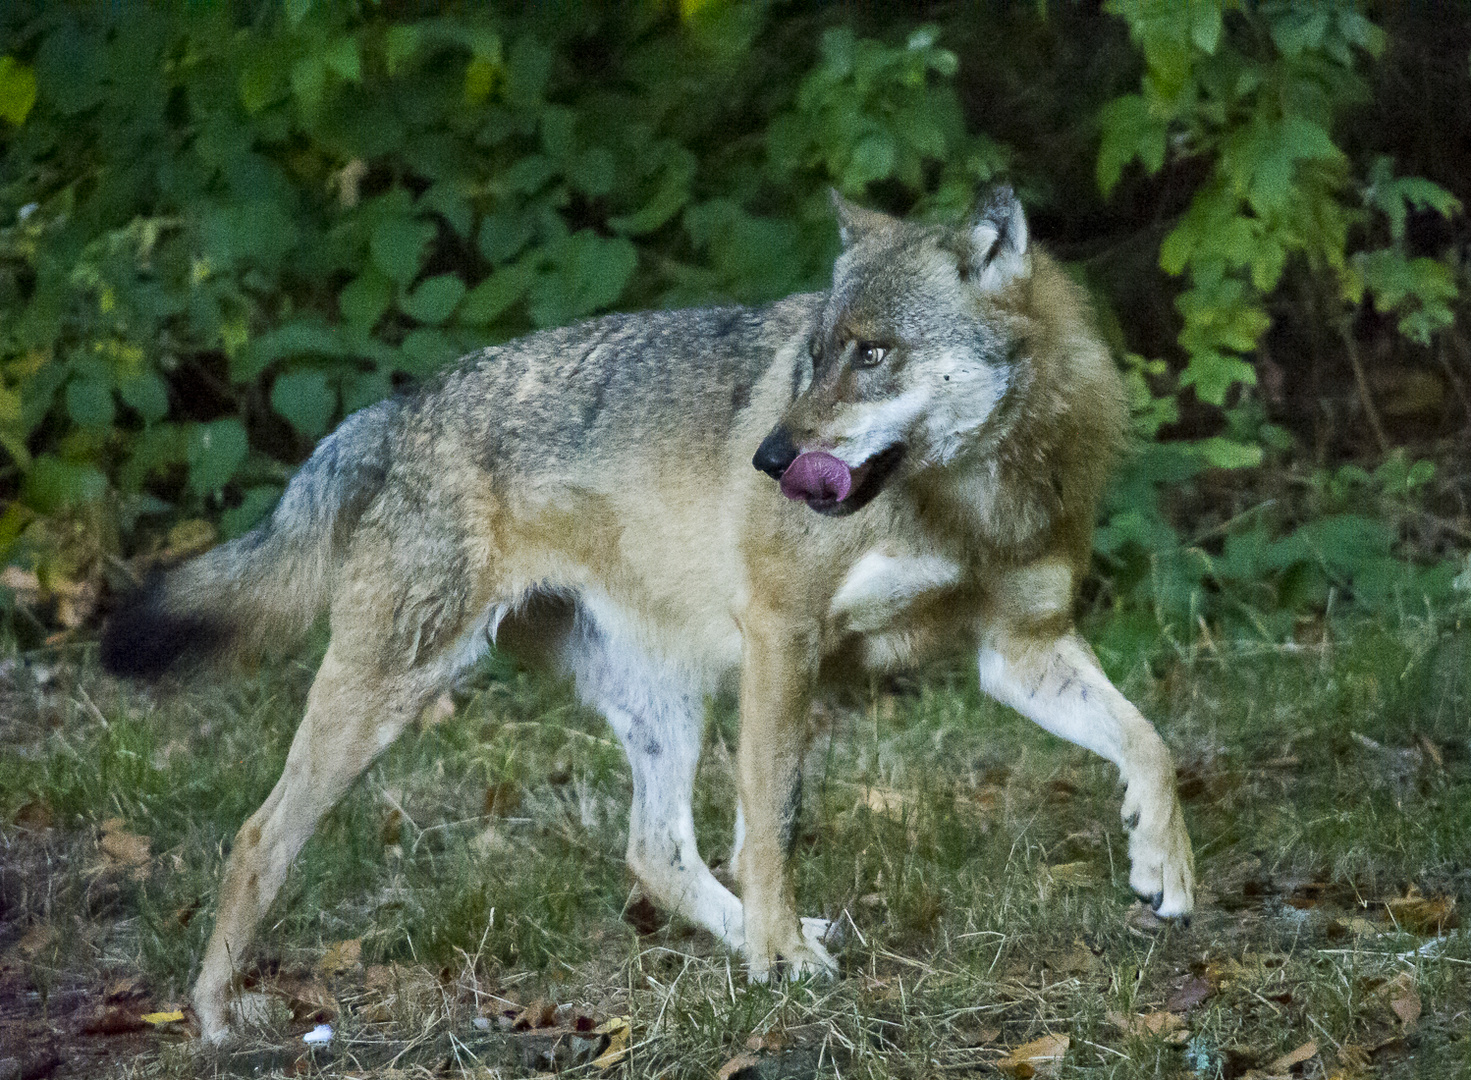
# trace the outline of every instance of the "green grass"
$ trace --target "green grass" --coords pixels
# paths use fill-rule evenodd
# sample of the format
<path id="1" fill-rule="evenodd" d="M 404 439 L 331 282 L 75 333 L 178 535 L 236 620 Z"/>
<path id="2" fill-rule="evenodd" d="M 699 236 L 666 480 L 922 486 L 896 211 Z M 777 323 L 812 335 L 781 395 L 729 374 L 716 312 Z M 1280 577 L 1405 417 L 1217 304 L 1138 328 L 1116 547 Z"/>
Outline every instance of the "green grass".
<path id="1" fill-rule="evenodd" d="M 113 1003 L 132 1014 L 182 1003 L 209 930 L 216 885 L 231 836 L 276 781 L 313 668 L 305 661 L 148 691 L 103 678 L 83 656 L 18 658 L 0 695 L 0 1046 L 49 1037 L 73 1075 L 201 1075 L 525 1075 L 534 1064 L 536 1035 L 475 1026 L 473 1017 L 546 998 L 593 1020 L 631 1017 L 635 1076 L 707 1077 L 738 1052 L 757 1056 L 750 1076 L 931 1076 L 990 1071 L 1006 1050 L 1050 1033 L 1071 1039 L 1059 1076 L 1239 1076 L 1312 1039 L 1320 1049 L 1293 1076 L 1471 1076 L 1471 935 L 1460 929 L 1418 957 L 1426 928 L 1395 925 L 1381 902 L 1411 888 L 1471 907 L 1471 631 L 1440 620 L 1405 618 L 1393 627 L 1336 623 L 1328 646 L 1297 650 L 1204 644 L 1130 659 L 1099 649 L 1121 686 L 1156 720 L 1177 755 L 1201 884 L 1199 913 L 1189 928 L 1152 926 L 1132 902 L 1114 769 L 981 698 L 969 671 L 940 672 L 818 710 L 796 869 L 800 907 L 840 921 L 842 978 L 832 984 L 752 988 L 708 936 L 645 911 L 622 860 L 630 784 L 622 754 L 601 722 L 555 682 L 492 664 L 458 693 L 453 717 L 403 738 L 344 800 L 305 849 L 263 930 L 251 981 L 297 1006 L 227 1056 L 209 1057 L 170 1029 L 114 1037 L 78 1033 L 120 978 L 142 979 Z M 729 703 L 715 702 L 696 803 L 703 850 L 718 872 L 732 835 L 734 714 Z M 360 938 L 363 965 L 326 980 L 339 1012 L 333 1047 L 304 1059 L 300 1035 L 314 1020 L 299 991 L 331 943 Z M 1187 1043 L 1122 1032 L 1108 1015 L 1156 1012 L 1190 978 L 1204 978 L 1214 993 L 1186 1015 Z M 146 866 L 122 867 L 99 848 L 99 827 L 111 818 L 152 842 Z M 1388 1007 L 1399 974 L 1408 971 L 1424 1012 L 1409 1028 Z M 751 1035 L 768 1034 L 779 1047 L 748 1051 Z"/>

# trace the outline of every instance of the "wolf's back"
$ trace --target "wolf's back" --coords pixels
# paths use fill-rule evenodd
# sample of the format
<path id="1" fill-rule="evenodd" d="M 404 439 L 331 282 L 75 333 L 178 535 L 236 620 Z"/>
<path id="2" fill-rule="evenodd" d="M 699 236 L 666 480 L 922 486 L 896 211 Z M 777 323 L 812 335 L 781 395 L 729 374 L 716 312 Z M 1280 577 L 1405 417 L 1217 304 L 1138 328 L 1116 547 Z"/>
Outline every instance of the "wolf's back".
<path id="1" fill-rule="evenodd" d="M 355 413 L 323 441 L 291 481 L 272 515 L 253 531 L 169 571 L 156 574 L 111 617 L 100 644 L 102 665 L 114 674 L 156 678 L 181 658 L 203 659 L 227 653 L 246 653 L 299 638 L 330 599 L 335 572 L 361 514 L 382 488 L 391 460 L 391 438 L 402 403 L 391 399 Z"/>

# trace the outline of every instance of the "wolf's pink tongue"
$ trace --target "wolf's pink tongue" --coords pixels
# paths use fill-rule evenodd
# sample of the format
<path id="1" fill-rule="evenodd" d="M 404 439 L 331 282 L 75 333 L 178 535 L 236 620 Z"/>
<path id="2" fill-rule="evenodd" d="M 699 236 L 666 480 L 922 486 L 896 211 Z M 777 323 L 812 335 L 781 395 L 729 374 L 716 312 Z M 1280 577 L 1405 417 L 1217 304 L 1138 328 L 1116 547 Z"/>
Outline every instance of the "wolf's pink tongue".
<path id="1" fill-rule="evenodd" d="M 799 455 L 784 472 L 780 481 L 781 491 L 787 498 L 824 501 L 840 501 L 847 497 L 852 487 L 852 477 L 848 466 L 833 455 L 824 452 L 814 451 Z"/>

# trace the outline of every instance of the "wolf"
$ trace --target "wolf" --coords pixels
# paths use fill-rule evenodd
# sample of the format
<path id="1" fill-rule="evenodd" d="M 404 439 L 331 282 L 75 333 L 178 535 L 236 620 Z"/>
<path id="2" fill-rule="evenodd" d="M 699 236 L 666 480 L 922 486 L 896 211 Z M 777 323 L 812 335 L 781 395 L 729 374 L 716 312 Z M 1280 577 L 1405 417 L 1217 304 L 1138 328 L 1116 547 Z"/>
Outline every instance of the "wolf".
<path id="1" fill-rule="evenodd" d="M 835 973 L 820 921 L 799 919 L 788 861 L 796 834 L 809 703 L 823 689 L 960 652 L 976 664 L 983 689 L 1049 731 L 1098 753 L 1120 768 L 1133 888 L 1163 917 L 1187 917 L 1193 906 L 1193 859 L 1167 746 L 1140 712 L 1112 685 L 1073 626 L 1072 609 L 1089 560 L 1096 501 L 1127 424 L 1121 381 L 1076 284 L 1034 243 L 1015 194 L 1001 187 L 962 225 L 913 224 L 834 198 L 843 246 L 829 289 L 760 306 L 610 315 L 475 352 L 417 392 L 357 411 L 317 447 L 263 525 L 155 579 L 111 618 L 100 645 L 103 665 L 114 673 L 155 677 L 180 660 L 244 653 L 301 635 L 325 609 L 332 634 L 278 784 L 236 835 L 219 892 L 217 916 L 191 999 L 205 1039 L 220 1043 L 240 1019 L 233 977 L 294 858 L 327 810 L 447 683 L 493 644 L 560 670 L 610 724 L 626 751 L 634 780 L 626 860 L 654 900 L 708 931 L 743 958 L 751 980 Z M 709 694 L 739 685 L 735 895 L 712 875 L 697 848 L 690 801 Z"/>

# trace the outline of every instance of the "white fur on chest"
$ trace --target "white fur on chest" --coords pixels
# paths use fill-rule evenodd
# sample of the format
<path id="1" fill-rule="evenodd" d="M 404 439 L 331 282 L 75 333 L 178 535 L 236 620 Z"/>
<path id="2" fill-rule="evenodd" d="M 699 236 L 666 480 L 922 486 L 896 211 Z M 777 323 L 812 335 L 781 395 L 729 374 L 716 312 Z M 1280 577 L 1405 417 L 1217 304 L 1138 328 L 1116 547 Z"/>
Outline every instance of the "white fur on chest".
<path id="1" fill-rule="evenodd" d="M 845 622 L 847 629 L 861 633 L 871 633 L 883 630 L 920 597 L 951 586 L 959 581 L 962 570 L 958 564 L 939 556 L 894 556 L 872 550 L 854 565 L 833 597 L 828 613 L 829 620 Z"/>

